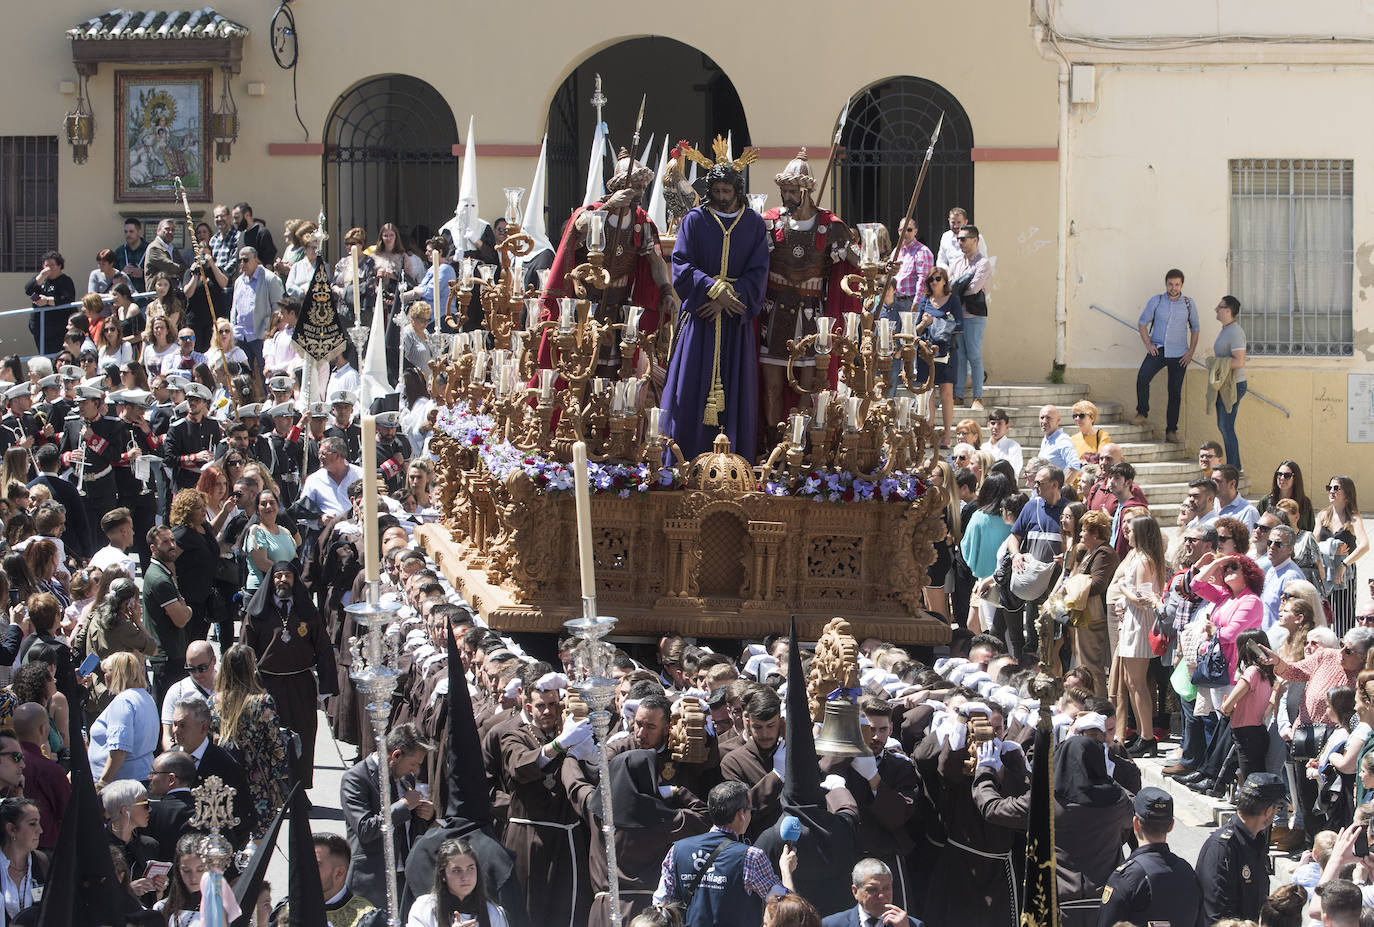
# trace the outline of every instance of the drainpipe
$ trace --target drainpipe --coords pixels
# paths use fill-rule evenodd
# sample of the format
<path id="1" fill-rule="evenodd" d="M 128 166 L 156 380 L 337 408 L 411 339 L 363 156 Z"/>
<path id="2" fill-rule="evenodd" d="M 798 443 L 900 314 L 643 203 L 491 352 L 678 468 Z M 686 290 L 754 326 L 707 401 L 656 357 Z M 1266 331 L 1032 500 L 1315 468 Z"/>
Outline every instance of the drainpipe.
<path id="1" fill-rule="evenodd" d="M 1068 215 L 1069 149 L 1069 62 L 1049 38 L 1046 26 L 1042 24 L 1035 27 L 1037 49 L 1043 57 L 1055 60 L 1058 65 L 1058 243 L 1056 278 L 1055 326 L 1055 367 L 1061 371 L 1066 361 L 1067 295 L 1069 219 Z"/>

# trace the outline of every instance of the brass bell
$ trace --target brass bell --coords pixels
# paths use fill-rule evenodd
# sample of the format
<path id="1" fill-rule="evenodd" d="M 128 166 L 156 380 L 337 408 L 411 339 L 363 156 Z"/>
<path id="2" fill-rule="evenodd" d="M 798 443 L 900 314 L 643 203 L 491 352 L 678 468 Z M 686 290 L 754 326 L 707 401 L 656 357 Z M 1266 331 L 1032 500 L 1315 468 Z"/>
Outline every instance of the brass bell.
<path id="1" fill-rule="evenodd" d="M 862 733 L 858 706 L 845 699 L 826 701 L 821 730 L 815 741 L 816 753 L 821 756 L 854 757 L 870 755 L 871 751 Z"/>

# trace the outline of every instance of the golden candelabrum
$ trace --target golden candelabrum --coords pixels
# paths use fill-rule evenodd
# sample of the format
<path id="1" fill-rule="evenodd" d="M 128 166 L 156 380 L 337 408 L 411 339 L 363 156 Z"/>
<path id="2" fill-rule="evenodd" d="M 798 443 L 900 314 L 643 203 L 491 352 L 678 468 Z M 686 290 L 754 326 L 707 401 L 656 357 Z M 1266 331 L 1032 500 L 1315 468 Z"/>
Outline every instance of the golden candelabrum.
<path id="1" fill-rule="evenodd" d="M 800 409 L 778 427 L 782 438 L 763 466 L 762 483 L 777 480 L 794 486 L 815 470 L 843 471 L 875 483 L 897 470 L 932 466 L 936 452 L 932 424 L 917 412 L 919 400 L 933 388 L 934 353 L 914 312 L 901 312 L 901 328 L 874 313 L 885 287 L 886 268 L 878 259 L 876 242 L 866 232 L 861 272 L 844 277 L 842 289 L 861 300 L 861 312 L 845 312 L 837 331 L 833 317 L 817 318 L 817 332 L 788 343 L 787 377 L 793 390 L 810 399 L 810 412 Z M 814 351 L 816 362 L 815 388 L 806 388 L 795 379 L 795 361 Z M 909 395 L 893 395 L 892 382 L 893 368 Z M 828 389 L 830 367 L 838 361 L 838 389 Z M 918 380 L 914 366 L 918 358 L 926 360 L 927 376 Z"/>

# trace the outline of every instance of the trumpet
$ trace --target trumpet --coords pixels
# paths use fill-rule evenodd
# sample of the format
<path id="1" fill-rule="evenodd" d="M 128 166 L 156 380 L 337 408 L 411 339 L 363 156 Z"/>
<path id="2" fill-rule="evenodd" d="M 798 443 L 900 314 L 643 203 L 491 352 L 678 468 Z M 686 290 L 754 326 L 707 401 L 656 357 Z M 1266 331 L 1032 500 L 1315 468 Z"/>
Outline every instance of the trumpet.
<path id="1" fill-rule="evenodd" d="M 84 495 L 84 475 L 86 467 L 86 455 L 87 449 L 86 442 L 89 435 L 89 425 L 83 424 L 79 434 L 79 449 L 81 454 L 81 458 L 78 465 L 78 474 L 77 487 L 78 493 Z"/>

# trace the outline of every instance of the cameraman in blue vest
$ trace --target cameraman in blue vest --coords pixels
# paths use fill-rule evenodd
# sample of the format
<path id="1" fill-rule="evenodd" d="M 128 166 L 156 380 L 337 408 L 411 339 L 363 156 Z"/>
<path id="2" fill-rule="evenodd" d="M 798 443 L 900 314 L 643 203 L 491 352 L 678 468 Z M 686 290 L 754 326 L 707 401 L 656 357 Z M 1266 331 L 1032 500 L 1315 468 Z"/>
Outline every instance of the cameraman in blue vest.
<path id="1" fill-rule="evenodd" d="M 663 861 L 662 876 L 653 900 L 657 906 L 678 901 L 685 909 L 684 927 L 756 927 L 760 923 L 763 905 L 768 896 L 796 891 L 791 882 L 798 858 L 790 845 L 780 854 L 781 882 L 764 852 L 744 842 L 741 837 L 749 827 L 751 812 L 748 786 L 738 781 L 727 781 L 714 786 L 708 796 L 708 811 L 713 826 L 707 833 L 675 842 Z"/>

